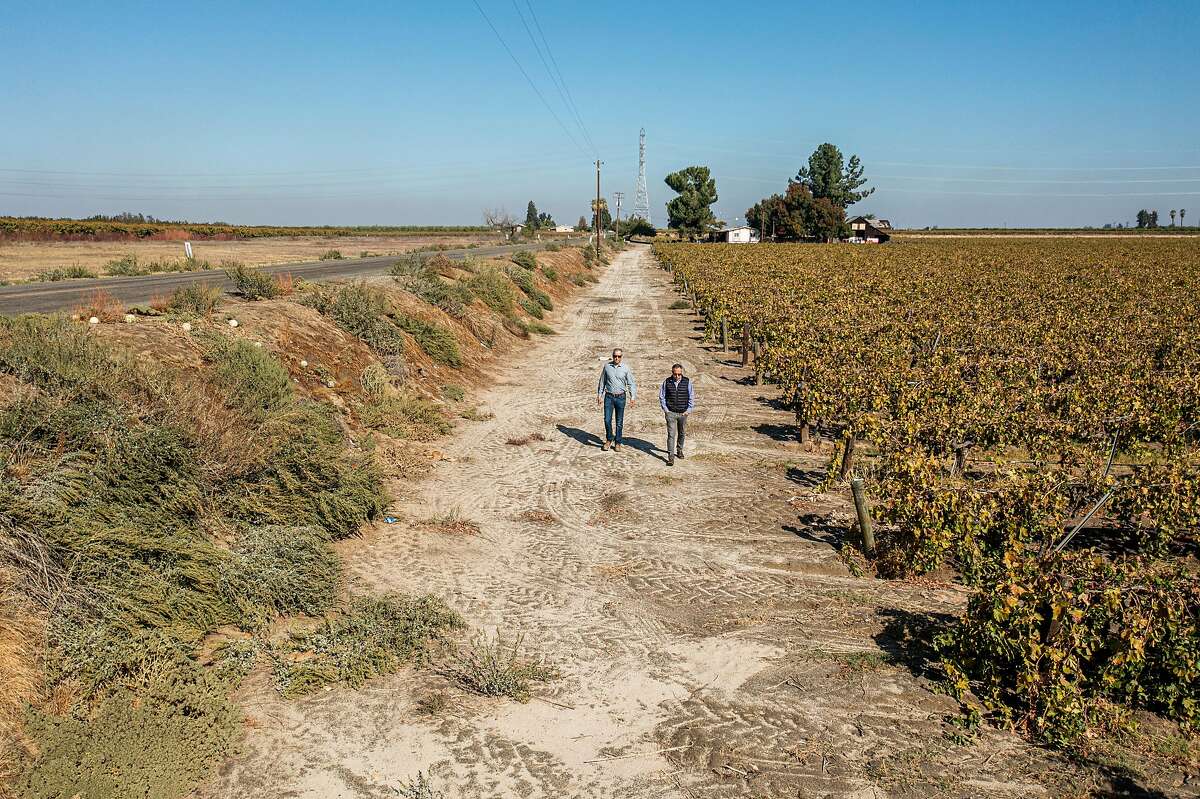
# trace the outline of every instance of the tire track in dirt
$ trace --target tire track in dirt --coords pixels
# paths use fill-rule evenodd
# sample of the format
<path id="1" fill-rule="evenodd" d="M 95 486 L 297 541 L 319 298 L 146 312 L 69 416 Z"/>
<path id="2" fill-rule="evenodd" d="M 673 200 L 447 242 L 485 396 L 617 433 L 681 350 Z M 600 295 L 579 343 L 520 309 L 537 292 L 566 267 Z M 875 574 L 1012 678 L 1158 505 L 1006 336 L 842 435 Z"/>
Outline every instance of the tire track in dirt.
<path id="1" fill-rule="evenodd" d="M 848 520 L 846 501 L 832 496 L 793 505 L 788 499 L 805 496 L 824 459 L 779 439 L 788 415 L 771 406 L 771 389 L 747 385 L 736 356 L 700 346 L 695 316 L 666 308 L 676 296 L 644 247 L 621 253 L 600 280 L 557 319 L 559 331 L 505 365 L 504 381 L 478 398 L 495 418 L 462 425 L 430 479 L 394 486 L 403 522 L 374 528 L 346 551 L 347 571 L 363 590 L 439 594 L 477 629 L 524 633 L 526 645 L 548 656 L 564 676 L 527 705 L 463 695 L 432 674 L 405 672 L 355 691 L 341 688 L 299 702 L 283 703 L 262 684 L 251 699 L 253 723 L 243 755 L 202 791 L 202 796 L 385 797 L 422 769 L 448 797 L 830 797 L 1027 796 L 1044 794 L 1042 787 L 1003 771 L 997 747 L 1018 748 L 1035 765 L 1038 754 L 1011 736 L 992 735 L 979 745 L 955 747 L 943 736 L 954 703 L 929 691 L 888 631 L 961 606 L 962 595 L 953 589 L 852 578 L 835 550 L 844 524 L 827 522 L 831 513 Z M 601 452 L 602 423 L 594 399 L 598 368 L 614 345 L 623 348 L 642 390 L 627 418 L 628 445 L 621 453 Z M 698 409 L 689 422 L 687 459 L 667 468 L 656 385 L 675 360 L 685 364 L 697 385 Z M 453 510 L 481 525 L 481 536 L 449 535 L 419 523 Z M 415 701 L 433 690 L 447 690 L 452 707 L 435 719 L 418 714 Z M 508 444 L 538 432 L 545 440 Z M 530 521 L 528 510 L 551 515 Z"/>

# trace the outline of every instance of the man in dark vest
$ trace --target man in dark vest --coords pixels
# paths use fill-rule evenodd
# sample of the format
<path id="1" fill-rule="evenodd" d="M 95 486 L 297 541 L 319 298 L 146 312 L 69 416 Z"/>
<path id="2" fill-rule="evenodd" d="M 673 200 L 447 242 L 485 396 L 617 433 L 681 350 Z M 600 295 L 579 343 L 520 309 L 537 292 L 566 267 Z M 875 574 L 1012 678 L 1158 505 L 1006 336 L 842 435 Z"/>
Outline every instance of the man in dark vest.
<path id="1" fill-rule="evenodd" d="M 683 366 L 677 363 L 672 366 L 672 375 L 663 381 L 659 391 L 660 404 L 665 414 L 667 426 L 667 465 L 673 466 L 676 457 L 684 459 L 683 451 L 686 419 L 694 407 L 694 391 L 690 380 L 683 375 Z"/>

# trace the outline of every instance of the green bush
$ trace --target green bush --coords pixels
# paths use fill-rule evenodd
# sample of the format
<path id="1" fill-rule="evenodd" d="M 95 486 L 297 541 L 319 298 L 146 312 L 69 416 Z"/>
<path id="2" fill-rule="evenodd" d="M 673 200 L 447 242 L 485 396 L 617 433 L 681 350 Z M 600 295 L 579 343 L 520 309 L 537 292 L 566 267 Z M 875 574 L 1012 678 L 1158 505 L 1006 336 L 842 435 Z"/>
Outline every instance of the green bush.
<path id="1" fill-rule="evenodd" d="M 338 250 L 333 249 L 323 252 L 319 257 L 319 261 L 335 260 L 339 260 L 343 259 L 343 254 Z"/>
<path id="2" fill-rule="evenodd" d="M 558 280 L 559 274 L 557 270 L 552 267 L 542 266 L 542 271 L 546 278 L 552 282 L 556 282 Z"/>
<path id="3" fill-rule="evenodd" d="M 196 336 L 213 367 L 217 381 L 230 405 L 258 418 L 277 413 L 291 406 L 295 400 L 291 379 L 286 369 L 268 352 L 246 340 L 213 333 L 203 333 Z"/>
<path id="4" fill-rule="evenodd" d="M 329 531 L 320 527 L 289 527 L 265 525 L 243 528 L 232 548 L 233 557 L 221 572 L 221 586 L 230 603 L 238 610 L 239 624 L 246 629 L 261 628 L 279 616 L 295 614 L 318 616 L 333 605 L 341 582 L 340 564 L 331 546 Z"/>
<path id="5" fill-rule="evenodd" d="M 221 300 L 223 293 L 219 287 L 202 284 L 194 283 L 175 290 L 167 304 L 167 310 L 179 314 L 204 317 L 210 314 Z"/>
<path id="6" fill-rule="evenodd" d="M 190 794 L 195 784 L 209 774 L 214 765 L 229 754 L 241 732 L 241 715 L 228 699 L 228 685 L 195 674 L 159 681 L 143 692 L 120 691 L 102 700 L 91 714 L 59 716 L 31 710 L 25 733 L 38 743 L 39 755 L 30 762 L 15 784 L 18 794 L 29 799 L 60 799 L 67 797 L 157 797 L 172 799 Z"/>
<path id="7" fill-rule="evenodd" d="M 224 268 L 226 276 L 234 283 L 236 293 L 249 300 L 271 299 L 280 295 L 281 291 L 279 286 L 271 276 L 257 269 L 240 264 Z"/>
<path id="8" fill-rule="evenodd" d="M 493 267 L 487 267 L 476 273 L 467 284 L 472 293 L 485 303 L 491 309 L 502 316 L 515 319 L 515 308 L 516 296 L 511 283 L 503 273 Z"/>
<path id="9" fill-rule="evenodd" d="M 461 284 L 451 284 L 445 280 L 431 268 L 426 260 L 416 256 L 410 256 L 393 265 L 390 273 L 402 287 L 425 302 L 435 306 L 456 318 L 462 318 L 474 298 L 469 288 Z"/>
<path id="10" fill-rule="evenodd" d="M 531 271 L 536 270 L 537 266 L 536 255 L 531 251 L 527 250 L 523 250 L 512 254 L 510 260 L 518 266 Z"/>
<path id="11" fill-rule="evenodd" d="M 539 320 L 544 318 L 544 310 L 539 304 L 526 297 L 521 299 L 519 303 L 520 307 L 533 318 Z"/>
<path id="12" fill-rule="evenodd" d="M 465 389 L 461 386 L 453 384 L 448 384 L 442 387 L 442 396 L 447 400 L 451 402 L 462 402 L 465 398 L 466 394 Z"/>
<path id="13" fill-rule="evenodd" d="M 519 288 L 531 299 L 547 310 L 553 310 L 552 301 L 546 293 L 537 288 L 534 279 L 533 273 L 519 266 L 509 267 L 508 274 L 513 283 Z"/>
<path id="14" fill-rule="evenodd" d="M 67 267 L 63 267 L 39 273 L 35 279 L 39 281 L 56 282 L 72 279 L 94 279 L 99 277 L 96 273 L 78 264 Z"/>
<path id="15" fill-rule="evenodd" d="M 444 365 L 456 368 L 463 364 L 457 340 L 451 332 L 434 323 L 397 313 L 391 318 L 395 324 L 413 337 L 419 347 L 435 361 Z"/>
<path id="16" fill-rule="evenodd" d="M 384 397 L 357 407 L 359 418 L 366 427 L 383 432 L 393 437 L 424 442 L 431 441 L 452 431 L 452 425 L 436 404 L 405 394 L 399 394 Z"/>
<path id="17" fill-rule="evenodd" d="M 133 254 L 129 254 L 110 261 L 105 266 L 105 274 L 112 276 L 134 276 L 144 274 L 143 270 L 139 267 L 137 255 Z"/>
<path id="18" fill-rule="evenodd" d="M 404 352 L 405 340 L 401 331 L 387 318 L 390 311 L 390 304 L 383 293 L 359 281 L 342 286 L 313 286 L 306 294 L 303 300 L 324 315 L 329 316 L 338 326 L 359 338 L 376 352 L 382 355 L 398 355 Z"/>
<path id="19" fill-rule="evenodd" d="M 553 335 L 557 331 L 545 324 L 532 319 L 524 325 L 526 329 L 529 333 L 534 333 L 544 335 Z"/>
<path id="20" fill-rule="evenodd" d="M 544 246 L 544 252 L 558 252 L 562 250 L 563 246 L 557 243 L 550 243 Z"/>
<path id="21" fill-rule="evenodd" d="M 331 683 L 344 683 L 357 687 L 373 676 L 392 673 L 405 663 L 421 663 L 427 658 L 433 646 L 444 639 L 448 633 L 465 626 L 460 616 L 435 596 L 409 597 L 398 594 L 372 598 L 357 598 L 351 602 L 344 615 L 325 621 L 317 630 L 293 636 L 288 646 L 276 654 L 275 678 L 278 690 L 286 697 L 302 696 Z"/>

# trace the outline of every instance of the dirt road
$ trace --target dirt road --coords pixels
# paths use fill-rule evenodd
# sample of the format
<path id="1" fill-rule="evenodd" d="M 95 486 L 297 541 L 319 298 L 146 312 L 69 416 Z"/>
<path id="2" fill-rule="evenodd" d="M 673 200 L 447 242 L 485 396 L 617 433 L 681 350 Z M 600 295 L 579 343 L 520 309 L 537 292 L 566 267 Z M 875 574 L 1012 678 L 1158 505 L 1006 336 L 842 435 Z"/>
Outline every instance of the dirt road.
<path id="1" fill-rule="evenodd" d="M 958 705 L 930 691 L 922 674 L 924 649 L 907 638 L 960 606 L 965 598 L 956 588 L 852 578 L 835 549 L 850 519 L 844 499 L 808 495 L 825 459 L 788 441 L 787 414 L 774 407 L 775 390 L 750 386 L 734 355 L 701 345 L 694 315 L 667 309 L 676 296 L 645 248 L 625 252 L 556 323 L 560 332 L 502 366 L 504 380 L 479 398 L 495 419 L 461 425 L 431 479 L 393 486 L 405 521 L 376 527 L 345 549 L 349 570 L 362 591 L 436 592 L 481 630 L 523 634 L 526 646 L 547 656 L 564 675 L 527 704 L 469 695 L 423 669 L 289 703 L 260 686 L 248 704 L 252 723 L 243 753 L 201 792 L 204 797 L 385 797 L 422 770 L 446 797 L 805 797 L 1056 796 L 1073 770 L 1010 734 L 985 729 L 974 741 L 943 720 Z M 594 386 L 603 357 L 620 345 L 643 388 L 626 424 L 628 445 L 622 453 L 601 452 Z M 663 462 L 664 428 L 656 386 L 678 359 L 696 381 L 698 408 L 689 426 L 687 459 L 670 468 Z M 464 536 L 421 529 L 419 522 L 454 510 L 480 524 L 482 535 Z M 434 716 L 420 711 L 418 701 L 441 691 L 451 702 Z M 508 444 L 537 432 L 546 440 Z"/>

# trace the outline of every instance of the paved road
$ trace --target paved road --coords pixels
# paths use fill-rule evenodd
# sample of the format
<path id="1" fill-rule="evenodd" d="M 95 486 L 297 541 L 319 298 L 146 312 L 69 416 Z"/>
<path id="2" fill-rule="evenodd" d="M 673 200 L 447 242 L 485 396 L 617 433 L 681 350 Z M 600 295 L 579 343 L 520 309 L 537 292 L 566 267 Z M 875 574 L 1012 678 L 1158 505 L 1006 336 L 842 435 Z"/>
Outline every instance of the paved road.
<path id="1" fill-rule="evenodd" d="M 31 312 L 42 313 L 71 310 L 83 303 L 97 290 L 104 290 L 128 305 L 149 302 L 153 296 L 169 295 L 178 288 L 195 283 L 217 285 L 229 292 L 233 284 L 219 268 L 192 272 L 154 274 L 145 276 L 71 280 L 48 283 L 37 283 L 0 287 L 0 316 Z M 262 268 L 267 273 L 290 273 L 293 277 L 317 281 L 385 273 L 400 256 L 381 256 L 368 258 L 283 264 Z M 488 257 L 524 250 L 535 250 L 544 247 L 546 242 L 512 245 L 499 245 L 469 249 L 446 250 L 440 253 L 454 260 L 462 260 L 469 256 Z"/>

